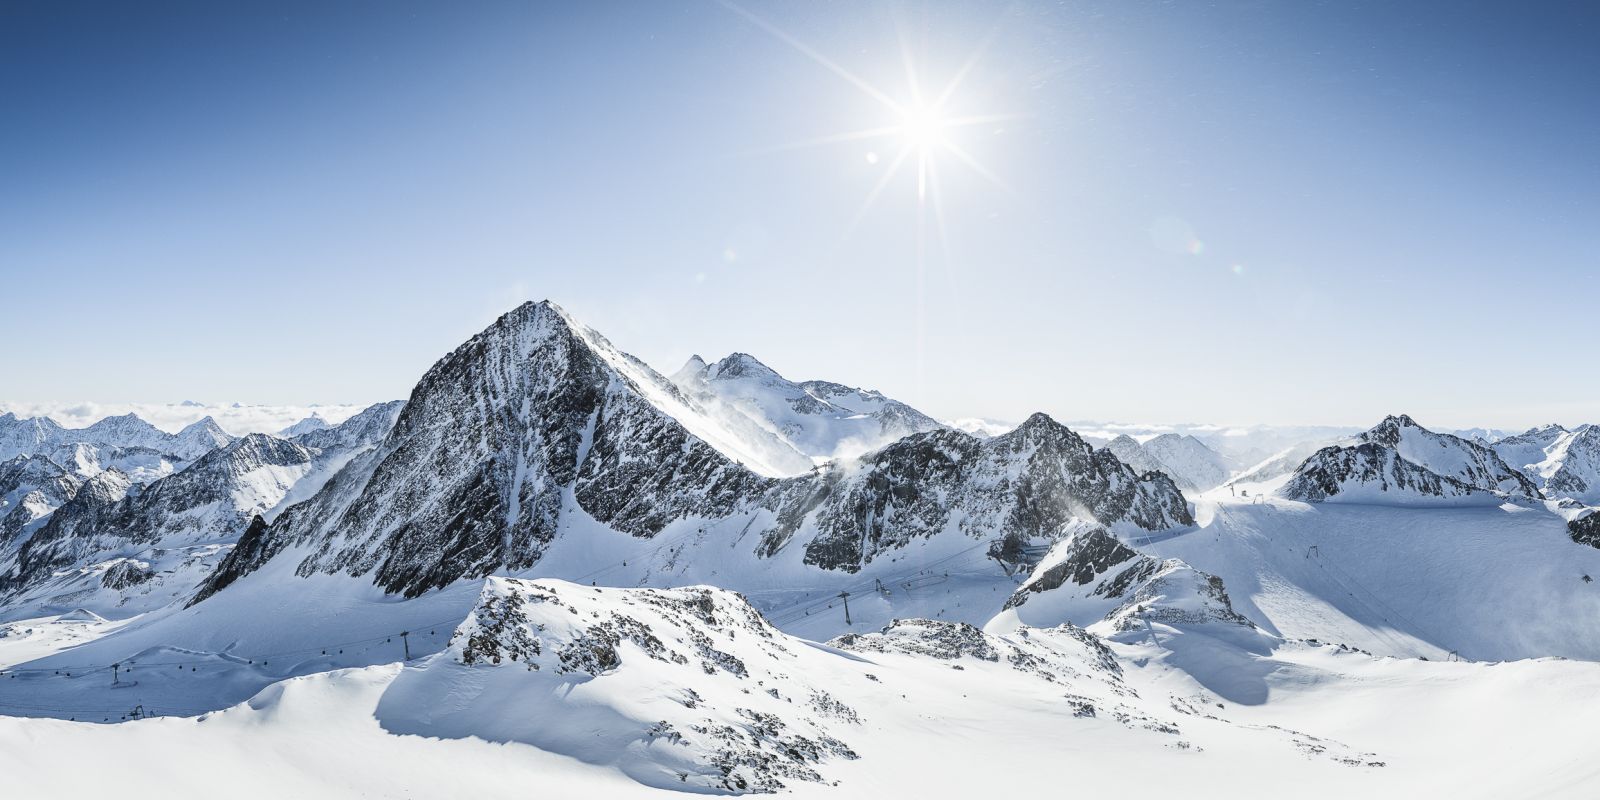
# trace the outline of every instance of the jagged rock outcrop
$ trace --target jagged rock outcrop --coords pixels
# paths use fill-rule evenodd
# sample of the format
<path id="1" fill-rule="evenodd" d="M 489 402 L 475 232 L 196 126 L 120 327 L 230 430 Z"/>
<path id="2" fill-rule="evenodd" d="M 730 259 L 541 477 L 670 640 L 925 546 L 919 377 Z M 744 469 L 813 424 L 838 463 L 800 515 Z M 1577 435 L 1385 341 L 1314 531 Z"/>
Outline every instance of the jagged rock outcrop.
<path id="1" fill-rule="evenodd" d="M 1196 569 L 1180 559 L 1161 559 L 1146 555 L 1117 539 L 1101 527 L 1079 522 L 1056 544 L 1006 602 L 1003 610 L 988 626 L 995 631 L 1007 630 L 1017 625 L 1044 626 L 1067 623 L 1119 633 L 1141 628 L 1149 621 L 1175 627 L 1222 623 L 1253 629 L 1255 624 L 1235 611 L 1219 577 Z"/>
<path id="2" fill-rule="evenodd" d="M 1056 590 L 1068 585 L 1086 587 L 1098 581 L 1114 568 L 1144 558 L 1100 527 L 1079 523 L 1074 531 L 1057 543 L 1007 601 L 1004 607 L 1008 609 L 1023 605 L 1033 595 Z M 1087 593 L 1092 596 L 1119 597 L 1133 581 L 1139 570 L 1126 569 L 1119 572 L 1119 578 L 1103 582 Z"/>
<path id="3" fill-rule="evenodd" d="M 1570 537 L 1575 542 L 1600 549 L 1600 511 L 1589 511 L 1570 520 L 1567 525 Z"/>
<path id="4" fill-rule="evenodd" d="M 1176 627 L 1221 623 L 1255 630 L 1255 624 L 1235 611 L 1220 577 L 1197 569 L 1178 559 L 1167 559 L 1158 563 L 1150 573 L 1133 575 L 1132 589 L 1124 603 L 1109 613 L 1105 619 L 1114 631 L 1127 632 L 1142 629 L 1146 623 L 1154 622 Z"/>
<path id="5" fill-rule="evenodd" d="M 784 637 L 735 593 L 704 587 L 668 590 L 591 588 L 558 581 L 526 581 L 495 577 L 486 581 L 476 609 L 455 631 L 446 650 L 395 680 L 378 705 L 376 717 L 390 731 L 452 738 L 473 736 L 493 741 L 521 741 L 549 751 L 614 765 L 633 779 L 658 788 L 734 794 L 775 792 L 797 783 L 824 782 L 830 764 L 859 757 L 846 742 L 863 730 L 858 712 L 832 695 L 840 687 L 815 673 L 817 664 L 844 660 Z M 581 712 L 585 725 L 550 725 L 547 720 Z M 520 709 L 516 715 L 498 713 L 507 706 Z"/>

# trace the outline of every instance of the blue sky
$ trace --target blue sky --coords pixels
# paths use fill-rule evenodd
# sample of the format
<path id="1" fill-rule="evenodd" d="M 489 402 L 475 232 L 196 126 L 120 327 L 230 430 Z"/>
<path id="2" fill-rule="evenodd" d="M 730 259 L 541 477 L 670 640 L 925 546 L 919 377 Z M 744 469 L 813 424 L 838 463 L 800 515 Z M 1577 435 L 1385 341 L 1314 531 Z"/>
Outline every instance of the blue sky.
<path id="1" fill-rule="evenodd" d="M 431 362 L 518 301 L 549 297 L 665 372 L 691 355 L 749 351 L 787 375 L 872 386 L 943 416 L 1018 418 L 1039 409 L 1067 419 L 1362 424 L 1402 410 L 1439 427 L 1600 421 L 1600 371 L 1591 368 L 1600 241 L 1600 11 L 1586 3 L 1320 3 L 1298 2 L 973 4 L 751 3 L 705 3 L 7 3 L 0 7 L 0 335 L 9 345 L 3 400 L 364 402 L 403 396 Z M 861 83 L 905 107 L 943 87 L 988 42 L 940 112 L 946 120 L 989 120 L 943 130 L 929 149 L 939 191 L 919 190 L 914 154 L 867 204 L 909 137 L 899 134 L 807 147 L 785 146 L 903 121 Z"/>

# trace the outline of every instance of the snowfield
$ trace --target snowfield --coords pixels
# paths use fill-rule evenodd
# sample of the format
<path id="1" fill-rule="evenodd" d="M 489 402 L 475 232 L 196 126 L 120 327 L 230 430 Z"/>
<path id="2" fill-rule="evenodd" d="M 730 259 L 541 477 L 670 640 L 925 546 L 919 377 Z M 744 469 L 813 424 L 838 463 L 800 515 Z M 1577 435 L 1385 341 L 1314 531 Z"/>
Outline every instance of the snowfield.
<path id="1" fill-rule="evenodd" d="M 639 797 L 750 790 L 762 772 L 799 797 L 978 797 L 993 793 L 997 775 L 1013 790 L 1048 791 L 1066 781 L 1083 793 L 1150 791 L 1202 796 L 1263 796 L 1292 790 L 1297 796 L 1583 797 L 1600 777 L 1583 724 L 1575 720 L 1600 689 L 1600 670 L 1592 663 L 1551 659 L 1498 663 L 1453 663 L 1377 657 L 1343 647 L 1295 642 L 1209 668 L 1248 671 L 1266 687 L 1261 702 L 1232 701 L 1195 678 L 1196 665 L 1174 666 L 1173 639 L 1208 639 L 1206 630 L 1157 625 L 1131 642 L 1104 642 L 1078 628 L 1019 628 L 1001 637 L 952 623 L 905 621 L 882 633 L 858 633 L 823 647 L 772 630 L 733 594 L 714 589 L 628 590 L 494 579 L 446 648 L 410 662 L 320 672 L 271 684 L 245 701 L 214 713 L 103 724 L 0 717 L 0 761 L 11 797 L 47 798 L 105 793 L 141 797 L 249 797 L 465 797 L 506 795 Z M 649 621 L 649 631 L 631 629 L 626 620 Z"/>

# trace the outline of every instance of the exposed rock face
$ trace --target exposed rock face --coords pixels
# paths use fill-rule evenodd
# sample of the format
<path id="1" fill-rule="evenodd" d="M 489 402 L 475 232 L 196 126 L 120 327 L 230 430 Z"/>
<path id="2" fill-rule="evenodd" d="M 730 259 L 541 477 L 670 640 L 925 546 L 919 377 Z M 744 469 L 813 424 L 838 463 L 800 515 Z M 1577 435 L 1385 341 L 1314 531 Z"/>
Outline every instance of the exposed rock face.
<path id="1" fill-rule="evenodd" d="M 1509 466 L 1486 445 L 1422 428 L 1407 416 L 1391 416 L 1350 444 L 1325 447 L 1306 460 L 1282 490 L 1285 497 L 1312 502 L 1323 502 L 1334 498 L 1373 502 L 1405 502 L 1408 498 L 1428 500 L 1467 498 L 1481 502 L 1493 502 L 1496 496 L 1527 500 L 1539 497 L 1538 488 L 1524 475 Z"/>
<path id="2" fill-rule="evenodd" d="M 497 577 L 487 580 L 477 607 L 453 635 L 449 647 L 422 667 L 398 678 L 377 708 L 378 719 L 390 730 L 443 737 L 475 736 L 494 741 L 522 741 L 551 751 L 612 764 L 637 781 L 661 788 L 735 794 L 776 792 L 794 783 L 823 782 L 830 763 L 858 758 L 845 740 L 860 732 L 860 715 L 832 695 L 828 681 L 811 675 L 814 662 L 841 660 L 793 641 L 773 628 L 738 595 L 718 589 L 597 589 L 556 581 L 523 581 Z M 581 726 L 549 725 L 549 719 L 580 712 L 589 723 Z M 495 713 L 508 705 L 525 711 L 515 715 Z"/>
<path id="3" fill-rule="evenodd" d="M 1220 577 L 1198 570 L 1179 559 L 1159 559 L 1137 552 L 1099 527 L 1080 523 L 1055 545 L 1006 603 L 1003 612 L 989 623 L 993 630 L 1003 630 L 1018 624 L 1034 626 L 1070 623 L 1113 634 L 1145 629 L 1146 623 L 1192 628 L 1214 622 L 1255 630 L 1254 623 L 1234 611 Z"/>
<path id="4" fill-rule="evenodd" d="M 376 449 L 355 459 L 311 500 L 289 508 L 260 538 L 259 547 L 237 549 L 206 590 L 214 592 L 293 545 L 307 550 L 297 571 L 370 574 L 385 590 L 413 595 L 459 580 L 536 564 L 557 535 L 568 497 L 588 516 L 618 531 L 648 539 L 676 520 L 751 517 L 751 557 L 769 557 L 790 547 L 803 547 L 805 562 L 832 570 L 855 571 L 881 552 L 948 531 L 977 539 L 1050 540 L 1064 521 L 1075 516 L 1147 531 L 1193 524 L 1183 497 L 1164 475 L 1138 476 L 1109 453 L 1096 452 L 1068 429 L 1039 414 L 1013 432 L 986 441 L 945 429 L 917 434 L 853 461 L 781 481 L 744 468 L 706 440 L 723 437 L 689 396 L 547 302 L 519 307 L 436 364 L 415 388 L 393 428 Z M 727 368 L 751 375 L 757 367 L 742 361 Z M 704 437 L 680 422 L 693 421 Z"/>
<path id="5" fill-rule="evenodd" d="M 463 577 L 481 577 L 498 568 L 516 570 L 535 564 L 556 535 L 565 491 L 570 491 L 587 513 L 618 530 L 648 538 L 670 521 L 691 513 L 720 517 L 773 483 L 738 466 L 646 400 L 642 388 L 611 359 L 607 350 L 551 303 L 520 306 L 433 366 L 418 384 L 382 445 L 346 468 L 312 500 L 289 509 L 274 525 L 273 541 L 260 552 L 269 557 L 291 542 L 312 543 L 320 549 L 299 567 L 302 575 L 324 570 L 369 574 L 385 589 L 415 595 Z M 227 574 L 243 574 L 260 562 L 227 565 Z"/>
<path id="6" fill-rule="evenodd" d="M 1055 590 L 1068 585 L 1087 587 L 1118 566 L 1138 561 L 1142 564 L 1153 563 L 1152 559 L 1144 557 L 1099 527 L 1087 527 L 1060 541 L 1006 602 L 1005 608 L 1010 609 L 1024 604 L 1031 595 Z M 1137 579 L 1138 567 L 1119 571 L 1119 576 L 1095 587 L 1089 594 L 1110 597 L 1120 596 Z"/>
<path id="7" fill-rule="evenodd" d="M 129 559 L 125 559 L 115 563 L 102 574 L 101 582 L 104 587 L 116 591 L 126 590 L 150 581 L 155 576 L 148 564 Z"/>
<path id="8" fill-rule="evenodd" d="M 909 437 L 823 474 L 818 480 L 792 488 L 778 526 L 764 536 L 762 553 L 771 554 L 785 546 L 804 520 L 817 531 L 806 545 L 806 561 L 830 569 L 857 570 L 881 551 L 898 549 L 913 539 L 931 537 L 952 526 L 978 538 L 1002 537 L 999 550 L 1022 543 L 1050 541 L 1071 518 L 1084 518 L 1146 530 L 1162 530 L 1194 524 L 1184 500 L 1169 478 L 1157 472 L 1138 475 L 1108 452 L 1095 450 L 1070 430 L 1042 414 L 1035 414 L 1013 431 L 985 440 L 947 429 Z"/>
<path id="9" fill-rule="evenodd" d="M 1403 458 L 1441 476 L 1451 478 L 1477 488 L 1530 499 L 1538 497 L 1537 488 L 1522 474 L 1508 465 L 1490 448 L 1477 442 L 1427 430 L 1405 415 L 1388 417 L 1376 427 L 1362 435 L 1361 439 L 1394 449 Z"/>
<path id="10" fill-rule="evenodd" d="M 1583 516 L 1575 518 L 1568 522 L 1568 529 L 1572 541 L 1600 549 L 1600 512 L 1590 512 Z"/>

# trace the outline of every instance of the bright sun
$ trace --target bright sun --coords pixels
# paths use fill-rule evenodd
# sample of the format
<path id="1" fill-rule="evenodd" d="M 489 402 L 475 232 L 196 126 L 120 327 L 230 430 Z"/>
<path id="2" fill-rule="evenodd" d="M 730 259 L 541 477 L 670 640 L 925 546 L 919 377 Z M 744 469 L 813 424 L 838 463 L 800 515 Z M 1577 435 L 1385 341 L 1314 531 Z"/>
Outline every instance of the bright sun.
<path id="1" fill-rule="evenodd" d="M 908 108 L 903 112 L 899 132 L 900 136 L 906 143 L 924 151 L 935 149 L 944 143 L 947 121 L 938 108 L 930 106 L 916 106 Z"/>
<path id="2" fill-rule="evenodd" d="M 864 218 L 878 197 L 906 167 L 913 173 L 919 209 L 931 205 L 936 225 L 943 227 L 940 181 L 940 161 L 955 161 L 1004 189 L 1006 184 L 957 142 L 958 129 L 989 125 L 1019 118 L 1017 114 L 951 114 L 950 109 L 961 85 L 981 60 L 995 33 L 984 39 L 942 87 L 928 86 L 902 34 L 900 49 L 910 95 L 897 98 L 862 79 L 804 43 L 730 0 L 719 0 L 725 7 L 781 40 L 878 102 L 891 116 L 892 123 L 877 127 L 845 131 L 765 149 L 761 153 L 880 139 L 898 140 L 885 157 L 868 151 L 865 162 L 875 167 L 887 161 L 851 226 Z M 936 93 L 922 91 L 937 88 Z"/>

